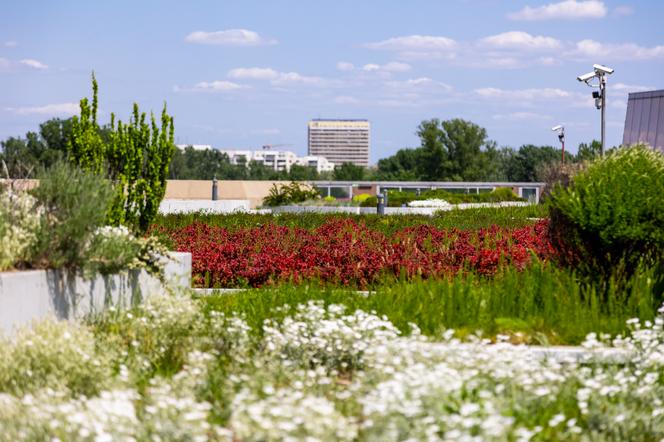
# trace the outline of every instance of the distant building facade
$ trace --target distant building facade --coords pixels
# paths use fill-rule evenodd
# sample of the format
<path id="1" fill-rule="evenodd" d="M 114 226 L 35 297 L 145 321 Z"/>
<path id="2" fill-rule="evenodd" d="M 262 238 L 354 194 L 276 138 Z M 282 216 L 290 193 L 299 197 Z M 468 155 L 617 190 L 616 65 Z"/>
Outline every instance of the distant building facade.
<path id="1" fill-rule="evenodd" d="M 629 94 L 623 138 L 623 145 L 629 145 L 641 143 L 647 144 L 654 148 L 664 152 L 664 90 L 657 90 L 655 91 L 641 92 Z"/>
<path id="2" fill-rule="evenodd" d="M 315 168 L 319 173 L 334 170 L 334 164 L 330 162 L 324 157 L 312 156 L 299 157 L 294 153 L 290 151 L 264 150 L 219 150 L 228 156 L 231 163 L 236 165 L 243 164 L 247 164 L 252 161 L 255 161 L 263 164 L 267 167 L 276 171 L 289 171 L 294 164 L 311 167 Z"/>
<path id="3" fill-rule="evenodd" d="M 335 164 L 341 164 L 346 162 L 365 167 L 369 166 L 370 134 L 370 124 L 368 120 L 337 120 L 315 119 L 308 122 L 308 154 L 312 156 L 321 156 Z"/>

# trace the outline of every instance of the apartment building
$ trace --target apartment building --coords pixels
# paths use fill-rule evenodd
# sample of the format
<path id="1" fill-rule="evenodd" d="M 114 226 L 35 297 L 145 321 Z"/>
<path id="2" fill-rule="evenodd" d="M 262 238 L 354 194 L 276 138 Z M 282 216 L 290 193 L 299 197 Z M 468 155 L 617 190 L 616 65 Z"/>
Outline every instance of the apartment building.
<path id="1" fill-rule="evenodd" d="M 317 172 L 331 171 L 334 170 L 334 164 L 328 161 L 325 157 L 313 156 L 298 157 L 295 153 L 290 151 L 264 150 L 219 150 L 224 153 L 229 157 L 231 164 L 247 164 L 252 161 L 256 161 L 276 171 L 289 171 L 294 164 L 316 168 Z"/>
<path id="2" fill-rule="evenodd" d="M 308 154 L 312 156 L 320 156 L 335 164 L 341 164 L 346 162 L 365 167 L 369 166 L 370 132 L 370 124 L 368 120 L 314 119 L 308 122 Z"/>

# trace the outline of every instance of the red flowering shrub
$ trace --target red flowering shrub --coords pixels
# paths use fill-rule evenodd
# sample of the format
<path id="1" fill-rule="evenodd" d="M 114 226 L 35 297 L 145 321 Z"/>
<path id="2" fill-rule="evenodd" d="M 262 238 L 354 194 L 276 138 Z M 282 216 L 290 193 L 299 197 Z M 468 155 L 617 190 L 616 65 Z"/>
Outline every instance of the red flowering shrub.
<path id="1" fill-rule="evenodd" d="M 391 237 L 350 220 L 334 220 L 314 229 L 293 228 L 269 225 L 233 231 L 200 223 L 194 223 L 184 228 L 162 229 L 162 233 L 169 235 L 178 251 L 192 252 L 194 284 L 198 286 L 217 287 L 250 286 L 255 287 L 287 280 L 296 282 L 314 278 L 323 282 L 365 287 L 385 277 L 427 278 L 444 277 L 463 271 L 471 271 L 485 275 L 493 275 L 503 266 L 512 266 L 522 269 L 530 262 L 532 253 L 544 260 L 551 256 L 551 248 L 546 235 L 547 221 L 541 221 L 534 225 L 513 229 L 493 227 L 473 231 L 453 229 L 444 230 L 426 225 L 402 229 Z"/>

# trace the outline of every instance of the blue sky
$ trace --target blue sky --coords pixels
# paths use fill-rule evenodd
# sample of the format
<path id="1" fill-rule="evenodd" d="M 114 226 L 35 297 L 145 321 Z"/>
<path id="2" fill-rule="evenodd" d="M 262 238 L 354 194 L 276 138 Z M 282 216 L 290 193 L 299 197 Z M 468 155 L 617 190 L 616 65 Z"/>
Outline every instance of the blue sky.
<path id="1" fill-rule="evenodd" d="M 66 117 L 77 111 L 78 100 L 90 94 L 90 71 L 95 70 L 100 86 L 101 121 L 108 121 L 111 111 L 126 119 L 135 100 L 143 110 L 160 110 L 164 100 L 175 117 L 178 143 L 210 144 L 220 148 L 259 148 L 264 144 L 288 144 L 284 148 L 303 155 L 306 151 L 306 122 L 312 118 L 368 118 L 372 124 L 371 162 L 404 148 L 417 146 L 416 127 L 424 118 L 464 118 L 481 125 L 500 146 L 518 146 L 525 143 L 554 144 L 558 141 L 550 128 L 562 122 L 567 128 L 568 148 L 575 152 L 578 143 L 599 137 L 599 112 L 592 106 L 591 89 L 576 81 L 576 76 L 591 70 L 594 62 L 616 68 L 609 80 L 607 141 L 611 145 L 621 142 L 627 92 L 664 88 L 664 1 L 535 0 L 289 1 L 276 0 L 256 1 L 23 1 L 0 3 L 0 138 L 23 134 L 52 116 Z"/>

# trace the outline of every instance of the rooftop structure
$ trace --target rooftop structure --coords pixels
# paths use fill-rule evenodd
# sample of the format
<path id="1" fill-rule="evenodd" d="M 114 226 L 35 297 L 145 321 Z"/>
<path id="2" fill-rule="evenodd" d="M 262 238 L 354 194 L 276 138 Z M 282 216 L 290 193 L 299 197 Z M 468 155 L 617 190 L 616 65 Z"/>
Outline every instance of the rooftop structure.
<path id="1" fill-rule="evenodd" d="M 649 145 L 654 148 L 664 152 L 664 90 L 658 90 L 654 91 L 629 93 L 623 137 L 623 144 L 628 145 L 640 143 L 644 143 Z"/>

